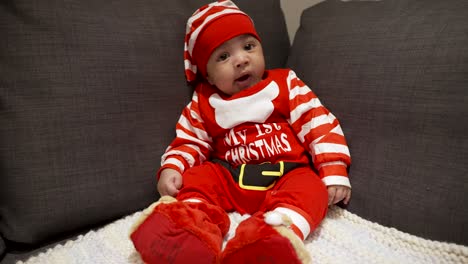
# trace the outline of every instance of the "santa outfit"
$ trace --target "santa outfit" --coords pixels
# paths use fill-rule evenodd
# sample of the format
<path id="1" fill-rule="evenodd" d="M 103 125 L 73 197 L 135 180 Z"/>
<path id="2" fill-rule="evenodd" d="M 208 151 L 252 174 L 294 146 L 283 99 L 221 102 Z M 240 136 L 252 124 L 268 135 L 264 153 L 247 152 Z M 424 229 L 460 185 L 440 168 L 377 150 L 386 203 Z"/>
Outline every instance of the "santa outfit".
<path id="1" fill-rule="evenodd" d="M 191 263 L 195 257 L 204 263 L 305 263 L 310 260 L 302 242 L 317 226 L 326 214 L 328 200 L 327 185 L 342 185 L 351 187 L 346 173 L 350 162 L 349 151 L 338 120 L 322 105 L 314 93 L 289 69 L 267 70 L 259 83 L 229 97 L 203 79 L 206 75 L 206 64 L 212 52 L 222 43 L 239 35 L 249 34 L 259 39 L 251 19 L 230 1 L 218 1 L 198 9 L 188 21 L 185 42 L 185 56 L 186 76 L 188 81 L 198 81 L 192 100 L 183 111 L 176 128 L 177 135 L 164 154 L 160 171 L 169 168 L 179 171 L 183 176 L 183 186 L 175 199 L 164 198 L 149 209 L 130 237 L 145 263 Z M 222 240 L 229 228 L 229 219 L 226 213 L 232 211 L 250 214 L 250 218 L 240 224 L 235 235 L 221 253 Z"/>

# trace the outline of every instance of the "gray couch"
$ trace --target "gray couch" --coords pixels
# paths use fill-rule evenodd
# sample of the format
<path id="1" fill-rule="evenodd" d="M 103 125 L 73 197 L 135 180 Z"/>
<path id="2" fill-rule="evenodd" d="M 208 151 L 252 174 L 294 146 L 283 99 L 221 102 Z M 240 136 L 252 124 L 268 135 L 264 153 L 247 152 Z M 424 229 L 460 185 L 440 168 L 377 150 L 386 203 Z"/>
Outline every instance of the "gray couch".
<path id="1" fill-rule="evenodd" d="M 149 1 L 145 0 L 91 1 L 5 0 L 0 3 L 0 248 L 4 264 L 22 260 L 57 243 L 141 209 L 157 199 L 155 176 L 163 151 L 174 135 L 174 127 L 181 110 L 190 98 L 191 88 L 184 82 L 182 49 L 186 18 L 199 6 L 210 1 L 194 0 Z M 350 175 L 353 187 L 353 198 L 347 209 L 364 218 L 425 238 L 468 245 L 468 135 L 468 6 L 465 0 L 326 1 L 306 10 L 301 17 L 301 25 L 291 48 L 279 1 L 269 0 L 256 1 L 236 0 L 237 4 L 253 18 L 263 41 L 268 68 L 291 67 L 315 91 L 322 101 L 340 120 L 347 137 L 353 159 Z"/>

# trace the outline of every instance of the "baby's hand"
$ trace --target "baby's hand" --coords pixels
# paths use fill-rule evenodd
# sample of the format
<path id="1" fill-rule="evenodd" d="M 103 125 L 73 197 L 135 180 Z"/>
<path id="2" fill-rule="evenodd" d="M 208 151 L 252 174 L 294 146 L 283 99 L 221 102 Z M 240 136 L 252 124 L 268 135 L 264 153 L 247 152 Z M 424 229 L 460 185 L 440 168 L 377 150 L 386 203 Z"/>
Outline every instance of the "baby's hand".
<path id="1" fill-rule="evenodd" d="M 349 204 L 348 203 L 351 197 L 351 188 L 347 187 L 348 186 L 334 185 L 329 185 L 331 186 L 327 186 L 328 192 L 328 204 L 330 205 L 335 204 L 343 200 L 344 205 L 345 204 Z"/>
<path id="2" fill-rule="evenodd" d="M 173 169 L 164 169 L 160 174 L 159 180 L 157 186 L 158 192 L 159 192 L 161 196 L 167 195 L 171 196 L 175 196 L 179 191 L 179 190 L 182 186 L 182 175 L 177 171 Z"/>

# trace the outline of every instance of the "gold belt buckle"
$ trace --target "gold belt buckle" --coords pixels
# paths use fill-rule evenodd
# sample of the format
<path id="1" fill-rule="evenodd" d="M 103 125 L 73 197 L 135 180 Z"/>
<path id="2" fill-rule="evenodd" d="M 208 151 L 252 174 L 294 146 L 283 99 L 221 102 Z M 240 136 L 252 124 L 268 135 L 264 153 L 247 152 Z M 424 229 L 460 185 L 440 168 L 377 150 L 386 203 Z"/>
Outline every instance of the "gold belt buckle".
<path id="1" fill-rule="evenodd" d="M 248 164 L 242 164 L 240 168 L 239 179 L 239 186 L 244 189 L 262 191 L 267 190 L 271 188 L 275 185 L 276 181 L 275 181 L 271 184 L 268 186 L 260 186 L 248 185 L 244 184 L 244 174 L 245 166 Z M 262 176 L 271 177 L 279 177 L 283 176 L 284 172 L 284 163 L 285 162 L 281 161 L 278 163 L 280 167 L 278 171 L 272 171 L 268 170 L 262 171 Z M 269 163 L 270 162 L 265 162 L 265 163 Z"/>

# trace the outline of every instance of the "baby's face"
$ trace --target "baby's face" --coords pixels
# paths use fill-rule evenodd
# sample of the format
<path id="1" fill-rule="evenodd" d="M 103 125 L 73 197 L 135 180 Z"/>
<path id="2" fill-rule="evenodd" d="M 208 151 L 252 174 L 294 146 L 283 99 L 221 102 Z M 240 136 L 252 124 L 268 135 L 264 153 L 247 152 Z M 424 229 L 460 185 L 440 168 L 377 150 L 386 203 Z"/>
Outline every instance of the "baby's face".
<path id="1" fill-rule="evenodd" d="M 256 84 L 261 81 L 265 68 L 265 63 L 261 43 L 255 37 L 246 34 L 235 37 L 225 42 L 212 53 L 207 64 L 207 79 L 210 84 L 214 85 L 225 94 L 232 95 Z"/>

